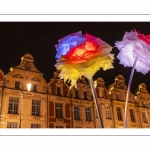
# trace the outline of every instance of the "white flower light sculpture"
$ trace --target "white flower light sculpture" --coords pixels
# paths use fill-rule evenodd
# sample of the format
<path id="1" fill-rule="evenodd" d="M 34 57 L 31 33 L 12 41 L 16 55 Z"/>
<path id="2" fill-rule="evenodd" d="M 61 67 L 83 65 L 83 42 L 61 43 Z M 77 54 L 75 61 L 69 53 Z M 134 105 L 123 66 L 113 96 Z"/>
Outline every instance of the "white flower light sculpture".
<path id="1" fill-rule="evenodd" d="M 124 65 L 124 67 L 129 66 L 127 67 L 132 67 L 132 71 L 131 72 L 129 81 L 128 86 L 126 100 L 125 111 L 124 124 L 124 128 L 126 128 L 127 122 L 126 124 L 127 117 L 127 113 L 128 99 L 131 86 L 134 70 L 135 68 L 137 72 L 140 72 L 144 74 L 148 73 L 148 72 L 150 69 L 150 35 L 145 36 L 144 34 L 141 34 L 135 31 L 130 31 L 132 32 L 127 32 L 125 33 L 122 41 L 117 41 L 115 44 L 118 49 L 120 52 L 117 56 L 117 57 L 120 61 L 120 64 Z"/>

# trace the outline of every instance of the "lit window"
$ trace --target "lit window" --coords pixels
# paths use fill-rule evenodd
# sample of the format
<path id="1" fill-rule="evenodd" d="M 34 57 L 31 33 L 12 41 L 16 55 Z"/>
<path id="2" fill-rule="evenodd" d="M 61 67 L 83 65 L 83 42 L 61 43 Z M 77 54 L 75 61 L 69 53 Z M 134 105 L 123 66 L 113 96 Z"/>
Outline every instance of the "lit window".
<path id="1" fill-rule="evenodd" d="M 142 112 L 143 121 L 144 123 L 148 123 L 148 121 L 146 117 L 146 113 L 144 112 Z"/>
<path id="2" fill-rule="evenodd" d="M 75 98 L 79 99 L 77 98 L 79 98 L 78 91 L 79 90 L 75 90 Z"/>
<path id="3" fill-rule="evenodd" d="M 8 122 L 7 124 L 7 128 L 17 128 L 18 124 L 19 123 L 13 122 Z"/>
<path id="4" fill-rule="evenodd" d="M 107 105 L 105 105 L 106 117 L 106 119 L 111 119 L 110 110 L 109 106 Z"/>
<path id="5" fill-rule="evenodd" d="M 19 100 L 20 99 L 11 97 L 10 96 L 9 101 L 8 113 L 13 114 L 17 114 L 18 112 L 18 104 Z"/>
<path id="6" fill-rule="evenodd" d="M 130 117 L 132 122 L 135 122 L 135 119 L 133 109 L 128 110 L 130 111 Z"/>
<path id="7" fill-rule="evenodd" d="M 116 93 L 116 99 L 120 99 L 119 93 Z"/>
<path id="8" fill-rule="evenodd" d="M 122 120 L 121 109 L 122 108 L 117 107 L 116 110 L 117 108 L 117 112 L 118 120 Z"/>
<path id="9" fill-rule="evenodd" d="M 84 99 L 88 99 L 87 96 L 87 92 L 84 92 Z"/>
<path id="10" fill-rule="evenodd" d="M 79 106 L 74 106 L 74 118 L 75 120 L 79 120 L 80 119 Z"/>
<path id="11" fill-rule="evenodd" d="M 91 112 L 90 107 L 86 107 L 85 109 L 86 113 L 86 119 L 87 121 L 91 120 Z"/>
<path id="12" fill-rule="evenodd" d="M 40 116 L 40 105 L 42 103 L 38 100 L 32 100 L 32 115 L 35 116 Z"/>
<path id="13" fill-rule="evenodd" d="M 34 84 L 32 86 L 32 91 L 36 92 L 37 90 L 37 86 L 38 85 Z"/>
<path id="14" fill-rule="evenodd" d="M 16 81 L 15 82 L 15 89 L 20 89 L 20 82 Z"/>
<path id="15" fill-rule="evenodd" d="M 62 105 L 62 103 L 56 103 L 55 106 L 56 118 L 62 118 L 63 114 L 62 116 L 62 108 L 63 110 Z"/>
<path id="16" fill-rule="evenodd" d="M 61 96 L 61 91 L 60 87 L 57 87 L 57 95 L 60 96 Z"/>
<path id="17" fill-rule="evenodd" d="M 40 128 L 40 124 L 31 124 L 31 128 Z"/>

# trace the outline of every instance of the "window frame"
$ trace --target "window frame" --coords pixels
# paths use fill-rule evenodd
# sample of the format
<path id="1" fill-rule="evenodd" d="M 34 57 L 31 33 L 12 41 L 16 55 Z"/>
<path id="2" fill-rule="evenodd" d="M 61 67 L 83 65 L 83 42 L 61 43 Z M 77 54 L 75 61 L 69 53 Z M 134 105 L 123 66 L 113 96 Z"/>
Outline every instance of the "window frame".
<path id="1" fill-rule="evenodd" d="M 15 81 L 15 89 L 20 89 L 20 84 L 21 85 L 19 81 Z M 19 85 L 17 85 L 18 83 Z"/>
<path id="2" fill-rule="evenodd" d="M 41 116 L 41 101 L 39 100 L 34 100 L 33 98 L 32 102 L 32 111 L 31 109 L 32 113 L 31 111 L 32 116 Z M 34 101 L 35 103 L 34 105 L 33 103 Z"/>
<path id="3" fill-rule="evenodd" d="M 74 108 L 74 120 L 80 120 L 80 109 L 78 105 L 75 105 Z"/>
<path id="4" fill-rule="evenodd" d="M 32 123 L 31 126 L 31 128 L 41 128 L 41 124 L 36 124 Z"/>
<path id="5" fill-rule="evenodd" d="M 131 122 L 136 122 L 135 118 L 134 111 L 133 109 L 129 109 Z"/>
<path id="6" fill-rule="evenodd" d="M 55 117 L 58 118 L 63 118 L 63 103 L 55 102 Z"/>
<path id="7" fill-rule="evenodd" d="M 7 127 L 8 128 L 18 128 L 18 123 L 16 122 L 7 122 Z M 8 127 L 9 126 L 10 124 L 10 127 Z M 15 126 L 17 127 L 12 127 Z"/>
<path id="8" fill-rule="evenodd" d="M 121 108 L 120 107 L 116 107 L 117 115 L 118 121 L 122 121 L 123 120 L 122 115 Z"/>
<path id="9" fill-rule="evenodd" d="M 91 108 L 89 107 L 85 107 L 86 119 L 86 121 L 91 121 L 92 120 L 91 115 Z"/>
<path id="10" fill-rule="evenodd" d="M 33 84 L 32 86 L 32 90 L 33 92 L 37 92 L 37 84 Z M 36 88 L 35 89 L 35 87 L 36 87 Z"/>
<path id="11" fill-rule="evenodd" d="M 8 108 L 8 114 L 18 114 L 19 108 L 19 98 L 13 97 L 9 97 Z M 11 101 L 12 101 L 12 102 L 11 103 Z M 15 101 L 16 101 L 16 102 L 15 103 Z M 13 109 L 10 109 L 11 108 Z"/>
<path id="12" fill-rule="evenodd" d="M 83 94 L 85 100 L 89 100 L 88 99 L 87 91 L 84 91 Z"/>
<path id="13" fill-rule="evenodd" d="M 146 113 L 144 112 L 142 112 L 142 118 L 144 123 L 148 123 L 147 116 L 146 118 Z"/>
<path id="14" fill-rule="evenodd" d="M 110 106 L 109 105 L 105 105 L 105 107 L 106 119 L 111 119 Z"/>

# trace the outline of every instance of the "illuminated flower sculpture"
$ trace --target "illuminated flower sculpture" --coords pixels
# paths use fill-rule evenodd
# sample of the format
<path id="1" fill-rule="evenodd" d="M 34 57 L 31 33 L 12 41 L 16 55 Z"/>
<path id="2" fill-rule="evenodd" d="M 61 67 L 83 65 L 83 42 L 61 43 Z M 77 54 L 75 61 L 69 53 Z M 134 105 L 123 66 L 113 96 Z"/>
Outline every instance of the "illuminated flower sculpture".
<path id="1" fill-rule="evenodd" d="M 148 72 L 150 69 L 150 35 L 145 36 L 144 34 L 141 34 L 135 31 L 130 31 L 132 32 L 126 32 L 124 36 L 122 41 L 117 41 L 115 44 L 117 48 L 118 48 L 120 52 L 117 56 L 117 57 L 120 61 L 120 64 L 123 64 L 125 68 L 126 66 L 131 67 L 132 67 L 132 69 L 128 85 L 127 95 L 126 98 L 125 115 L 124 124 L 124 128 L 126 128 L 127 112 L 128 99 L 131 86 L 133 74 L 134 73 L 134 69 L 136 69 L 137 72 L 140 72 L 144 74 L 148 73 Z"/>
<path id="2" fill-rule="evenodd" d="M 76 82 L 82 75 L 89 79 L 90 85 L 92 89 L 93 97 L 97 96 L 94 93 L 92 78 L 95 73 L 101 68 L 103 68 L 103 70 L 107 70 L 108 69 L 113 68 L 112 63 L 114 56 L 113 54 L 110 54 L 112 47 L 108 44 L 99 38 L 90 35 L 86 33 L 85 36 L 82 36 L 82 32 L 80 30 L 79 32 L 72 34 L 69 35 L 59 40 L 59 44 L 56 45 L 57 55 L 56 53 L 57 62 L 55 66 L 59 70 L 61 70 L 60 75 L 60 79 L 64 79 L 64 82 L 68 80 L 71 81 L 71 88 L 72 86 L 76 86 Z"/>

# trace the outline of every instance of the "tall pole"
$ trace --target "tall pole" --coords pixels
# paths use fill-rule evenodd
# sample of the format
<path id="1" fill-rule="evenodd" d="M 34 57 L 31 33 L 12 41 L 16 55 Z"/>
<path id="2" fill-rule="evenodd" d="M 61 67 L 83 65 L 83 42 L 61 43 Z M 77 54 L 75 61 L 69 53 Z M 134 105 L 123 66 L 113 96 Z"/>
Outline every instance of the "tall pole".
<path id="1" fill-rule="evenodd" d="M 134 71 L 138 57 L 136 57 L 132 68 L 129 81 L 128 86 L 126 100 L 125 109 L 124 122 L 124 128 L 126 128 L 127 122 L 127 116 L 128 104 L 128 100 L 130 92 L 131 84 L 132 84 L 132 80 L 134 72 Z"/>
<path id="2" fill-rule="evenodd" d="M 48 85 L 46 86 L 47 88 L 45 89 L 47 89 L 46 93 L 47 91 L 46 95 L 47 93 L 47 129 L 49 126 L 48 117 L 49 119 L 48 113 L 49 115 L 48 110 L 48 103 L 49 105 L 48 100 Z"/>
<path id="3" fill-rule="evenodd" d="M 101 128 L 104 128 L 103 122 L 100 109 L 98 102 L 98 100 L 96 92 L 94 86 L 93 80 L 92 77 L 89 81 L 90 86 L 92 91 L 93 97 L 96 107 L 98 114 L 99 119 Z"/>
<path id="4" fill-rule="evenodd" d="M 22 84 L 22 88 L 20 96 L 20 119 L 19 128 L 21 128 L 22 115 L 22 99 L 23 87 L 23 82 Z"/>

